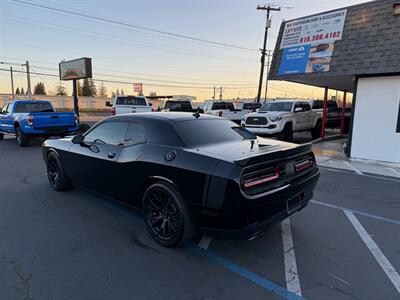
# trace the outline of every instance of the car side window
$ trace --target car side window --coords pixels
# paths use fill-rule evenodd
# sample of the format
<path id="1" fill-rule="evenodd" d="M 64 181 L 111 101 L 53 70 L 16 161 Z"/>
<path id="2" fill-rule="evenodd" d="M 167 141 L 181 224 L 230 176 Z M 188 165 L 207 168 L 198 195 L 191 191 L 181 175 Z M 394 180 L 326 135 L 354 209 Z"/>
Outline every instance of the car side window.
<path id="1" fill-rule="evenodd" d="M 310 111 L 311 109 L 310 104 L 308 103 L 302 103 L 303 110 L 306 111 Z"/>
<path id="2" fill-rule="evenodd" d="M 130 146 L 142 143 L 145 143 L 147 140 L 145 134 L 144 129 L 141 124 L 134 122 L 130 122 L 132 123 L 129 123 L 124 142 L 124 146 Z"/>
<path id="3" fill-rule="evenodd" d="M 7 112 L 7 111 L 9 104 L 5 104 L 2 108 L 1 110 L 1 114 L 6 114 Z"/>
<path id="4" fill-rule="evenodd" d="M 296 103 L 294 107 L 294 111 L 296 111 L 297 107 L 298 108 L 302 109 L 298 112 L 300 112 L 304 110 L 301 103 Z"/>
<path id="5" fill-rule="evenodd" d="M 106 122 L 101 124 L 88 133 L 85 137 L 84 141 L 89 143 L 106 144 L 118 146 L 124 146 L 125 135 L 128 127 L 128 122 Z"/>

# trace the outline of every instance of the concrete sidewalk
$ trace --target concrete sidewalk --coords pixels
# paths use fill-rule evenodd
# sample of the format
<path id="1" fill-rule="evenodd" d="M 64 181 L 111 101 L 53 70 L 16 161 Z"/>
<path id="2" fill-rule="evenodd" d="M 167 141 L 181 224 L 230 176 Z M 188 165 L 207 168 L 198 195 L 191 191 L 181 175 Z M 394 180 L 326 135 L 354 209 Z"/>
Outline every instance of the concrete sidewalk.
<path id="1" fill-rule="evenodd" d="M 367 174 L 373 174 L 391 177 L 400 178 L 400 165 L 396 164 L 377 161 L 357 159 L 348 158 L 344 152 L 344 146 L 347 140 L 348 139 L 338 139 L 340 140 L 327 141 L 316 144 L 313 145 L 313 150 L 317 160 L 318 165 L 322 167 L 345 170 L 354 172 L 360 175 Z"/>

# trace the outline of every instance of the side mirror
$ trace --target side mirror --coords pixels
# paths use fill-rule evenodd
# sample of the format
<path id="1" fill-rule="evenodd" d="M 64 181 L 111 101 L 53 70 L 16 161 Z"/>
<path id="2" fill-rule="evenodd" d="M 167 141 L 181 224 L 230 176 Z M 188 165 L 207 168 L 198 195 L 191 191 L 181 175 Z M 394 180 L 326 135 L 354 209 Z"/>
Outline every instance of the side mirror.
<path id="1" fill-rule="evenodd" d="M 154 105 L 150 102 L 147 104 L 152 107 Z"/>
<path id="2" fill-rule="evenodd" d="M 106 101 L 106 107 L 112 107 L 112 103 L 111 105 L 110 101 Z"/>
<path id="3" fill-rule="evenodd" d="M 83 135 L 81 134 L 77 134 L 79 135 L 75 135 L 72 139 L 73 140 L 71 140 L 73 144 L 79 144 L 83 143 L 84 139 Z"/>
<path id="4" fill-rule="evenodd" d="M 296 107 L 294 111 L 295 112 L 301 112 L 304 110 L 300 107 Z"/>

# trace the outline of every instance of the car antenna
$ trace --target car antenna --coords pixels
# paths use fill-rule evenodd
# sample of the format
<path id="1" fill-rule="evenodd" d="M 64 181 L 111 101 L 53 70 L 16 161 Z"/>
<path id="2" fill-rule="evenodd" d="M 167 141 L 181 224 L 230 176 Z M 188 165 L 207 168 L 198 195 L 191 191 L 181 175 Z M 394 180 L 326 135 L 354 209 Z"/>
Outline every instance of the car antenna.
<path id="1" fill-rule="evenodd" d="M 197 120 L 200 116 L 200 115 L 199 111 L 196 111 L 193 115 Z"/>
<path id="2" fill-rule="evenodd" d="M 251 146 L 250 150 L 253 150 L 254 145 L 255 141 L 253 140 L 251 140 Z"/>

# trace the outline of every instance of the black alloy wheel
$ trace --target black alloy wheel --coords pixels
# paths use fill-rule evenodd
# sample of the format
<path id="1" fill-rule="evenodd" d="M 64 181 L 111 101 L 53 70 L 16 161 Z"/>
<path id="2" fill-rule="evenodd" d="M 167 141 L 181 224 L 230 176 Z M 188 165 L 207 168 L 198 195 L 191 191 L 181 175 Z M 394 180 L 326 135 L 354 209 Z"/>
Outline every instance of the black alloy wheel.
<path id="1" fill-rule="evenodd" d="M 60 161 L 55 153 L 51 152 L 48 156 L 47 163 L 47 174 L 49 182 L 52 188 L 57 191 L 69 189 L 71 186 L 67 178 L 65 177 L 61 167 Z"/>
<path id="2" fill-rule="evenodd" d="M 172 247 L 185 242 L 193 236 L 193 228 L 191 224 L 191 218 L 184 202 L 175 188 L 167 183 L 162 182 L 151 185 L 146 191 L 143 198 L 143 209 L 146 228 L 154 239 L 163 246 Z"/>

